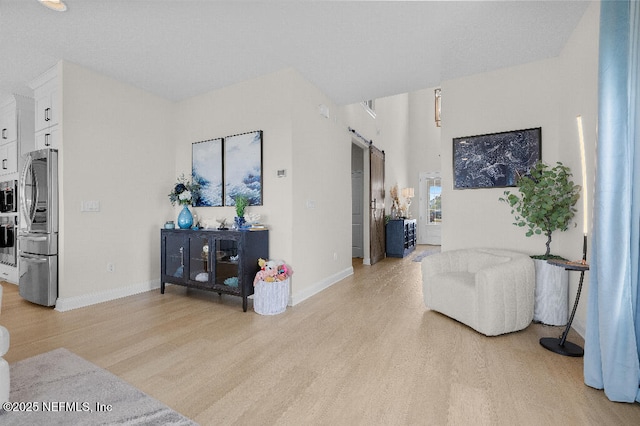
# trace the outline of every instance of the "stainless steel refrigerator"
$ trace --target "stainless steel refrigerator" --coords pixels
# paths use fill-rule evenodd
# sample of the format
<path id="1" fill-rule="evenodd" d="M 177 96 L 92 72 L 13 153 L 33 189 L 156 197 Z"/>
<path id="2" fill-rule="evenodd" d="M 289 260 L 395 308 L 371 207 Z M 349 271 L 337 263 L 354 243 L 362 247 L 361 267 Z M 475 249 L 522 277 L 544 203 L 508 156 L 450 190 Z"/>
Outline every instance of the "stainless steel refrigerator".
<path id="1" fill-rule="evenodd" d="M 53 149 L 45 149 L 26 154 L 24 158 L 24 164 L 19 177 L 19 199 L 20 211 L 18 241 L 18 256 L 19 294 L 28 301 L 45 306 L 54 306 L 58 295 L 58 151 Z"/>

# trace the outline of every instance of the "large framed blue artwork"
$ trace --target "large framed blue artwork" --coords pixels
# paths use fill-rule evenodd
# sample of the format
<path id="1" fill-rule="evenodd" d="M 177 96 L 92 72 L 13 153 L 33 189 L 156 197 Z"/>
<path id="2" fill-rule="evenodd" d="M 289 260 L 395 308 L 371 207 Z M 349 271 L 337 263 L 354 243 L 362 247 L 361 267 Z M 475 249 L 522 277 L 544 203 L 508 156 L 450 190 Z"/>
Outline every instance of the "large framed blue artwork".
<path id="1" fill-rule="evenodd" d="M 454 189 L 492 188 L 501 187 L 515 187 L 518 177 L 527 175 L 532 167 L 541 159 L 541 127 L 535 128 L 474 136 L 453 138 L 453 155 Z"/>
<path id="2" fill-rule="evenodd" d="M 223 138 L 217 138 L 192 144 L 192 177 L 193 181 L 199 183 L 201 187 L 200 195 L 194 201 L 195 207 L 223 206 Z"/>
<path id="3" fill-rule="evenodd" d="M 245 195 L 249 200 L 249 205 L 262 205 L 262 145 L 263 131 L 254 131 L 252 132 L 226 137 L 224 143 L 224 192 L 225 196 L 224 201 L 225 205 L 231 206 L 235 205 L 234 198 L 237 195 Z"/>

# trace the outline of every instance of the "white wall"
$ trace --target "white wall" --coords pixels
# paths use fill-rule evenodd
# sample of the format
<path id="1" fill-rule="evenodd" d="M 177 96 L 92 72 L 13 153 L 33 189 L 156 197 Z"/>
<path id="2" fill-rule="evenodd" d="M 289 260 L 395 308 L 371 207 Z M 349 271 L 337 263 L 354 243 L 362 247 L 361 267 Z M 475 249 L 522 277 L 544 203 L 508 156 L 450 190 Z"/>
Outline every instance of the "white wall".
<path id="1" fill-rule="evenodd" d="M 405 187 L 412 187 L 417 188 L 417 172 L 413 173 L 408 165 L 416 154 L 410 144 L 410 94 L 401 94 L 375 100 L 376 118 L 372 117 L 364 108 L 361 103 L 347 105 L 340 108 L 340 114 L 344 122 L 344 127 L 350 127 L 368 141 L 372 141 L 374 146 L 385 152 L 385 213 L 390 214 L 392 201 L 388 191 L 396 184 L 400 190 Z M 365 148 L 363 152 L 364 172 L 364 193 L 363 212 L 367 212 L 363 222 L 364 250 L 363 264 L 370 264 L 369 202 L 369 151 L 366 147 L 366 143 L 356 136 L 351 135 L 351 141 Z M 412 211 L 417 211 L 417 206 L 411 206 Z M 401 203 L 407 201 L 401 197 Z"/>
<path id="2" fill-rule="evenodd" d="M 350 136 L 333 103 L 294 70 L 285 70 L 174 104 L 66 61 L 63 67 L 64 144 L 61 150 L 61 190 L 62 198 L 60 258 L 60 288 L 57 309 L 66 310 L 151 289 L 159 286 L 159 230 L 164 222 L 176 218 L 179 208 L 172 208 L 167 195 L 180 174 L 190 175 L 191 169 L 191 150 L 193 142 L 263 129 L 263 206 L 249 206 L 248 211 L 260 214 L 270 230 L 270 257 L 282 259 L 293 265 L 292 302 L 298 303 L 351 273 L 350 194 Z M 235 215 L 233 207 L 195 208 L 199 219 L 231 218 Z M 81 201 L 94 200 L 100 201 L 101 211 L 97 213 L 80 212 Z M 320 104 L 327 105 L 332 113 L 330 120 L 322 117 L 317 109 Z M 107 262 L 115 265 L 115 273 L 106 272 Z M 286 169 L 286 178 L 277 178 L 276 171 Z"/>
<path id="3" fill-rule="evenodd" d="M 172 104 L 165 100 L 68 62 L 62 63 L 63 104 L 63 145 L 60 152 L 61 161 L 60 190 L 63 209 L 60 218 L 61 231 L 59 273 L 59 309 L 63 310 L 85 303 L 80 299 L 95 295 L 93 302 L 114 298 L 122 287 L 150 288 L 158 281 L 160 265 L 159 242 L 159 229 L 170 212 L 167 195 L 174 176 L 166 170 L 174 170 L 174 153 L 171 133 Z M 81 201 L 95 200 L 100 202 L 100 211 L 95 213 L 80 212 Z M 106 270 L 107 263 L 115 264 L 115 272 L 109 274 Z"/>
<path id="4" fill-rule="evenodd" d="M 589 250 L 592 236 L 594 189 L 596 170 L 596 150 L 598 103 L 598 58 L 600 3 L 595 1 L 589 7 L 564 49 L 560 57 L 563 64 L 563 87 L 565 95 L 560 106 L 561 121 L 563 124 L 560 130 L 561 140 L 569 142 L 562 145 L 560 152 L 561 160 L 572 168 L 576 184 L 582 185 L 582 172 L 580 159 L 576 154 L 579 150 L 576 116 L 581 115 L 584 129 L 587 188 L 582 192 L 587 194 L 587 218 L 586 223 L 582 197 L 578 202 L 578 212 L 575 219 L 577 227 L 561 235 L 556 239 L 570 259 L 580 258 L 581 236 L 585 222 L 587 226 Z M 585 273 L 581 299 L 573 326 L 581 335 L 585 335 L 589 282 L 590 273 Z M 572 273 L 570 279 L 570 289 L 571 301 L 576 293 L 580 274 Z"/>
<path id="5" fill-rule="evenodd" d="M 191 175 L 192 143 L 210 139 L 258 130 L 263 130 L 263 206 L 249 206 L 246 211 L 260 214 L 263 222 L 270 227 L 270 257 L 291 260 L 291 187 L 292 177 L 289 172 L 286 178 L 276 178 L 277 169 L 291 170 L 291 118 L 290 114 L 291 92 L 287 77 L 290 71 L 273 74 L 208 93 L 184 101 L 176 104 L 175 137 L 173 150 L 176 160 L 175 169 L 168 172 L 175 180 L 180 174 Z M 232 223 L 235 212 L 234 207 L 202 207 L 194 209 L 198 217 L 215 223 L 216 218 L 226 217 Z M 173 213 L 177 217 L 180 208 L 176 206 Z"/>
<path id="6" fill-rule="evenodd" d="M 303 79 L 297 72 L 289 78 L 294 95 L 291 110 L 292 119 L 293 187 L 292 201 L 293 219 L 292 264 L 295 272 L 292 280 L 294 287 L 292 298 L 294 304 L 313 295 L 342 278 L 353 273 L 351 251 L 351 138 L 346 126 L 339 117 L 337 107 L 314 86 Z M 319 112 L 319 104 L 329 107 L 329 118 L 322 116 Z"/>
<path id="7" fill-rule="evenodd" d="M 407 165 L 414 154 L 409 147 L 410 133 L 410 126 L 409 122 L 410 114 L 409 94 L 401 94 L 375 100 L 376 117 L 372 118 L 360 104 L 342 106 L 341 113 L 347 126 L 351 127 L 368 140 L 373 140 L 373 145 L 385 152 L 385 185 L 386 195 L 385 199 L 386 213 L 390 214 L 391 201 L 389 190 L 396 184 L 400 190 L 405 187 L 412 186 L 417 188 L 417 184 L 414 185 L 413 178 Z M 401 202 L 406 201 L 401 198 Z"/>
<path id="8" fill-rule="evenodd" d="M 418 198 L 419 194 L 419 176 L 421 172 L 441 172 L 441 127 L 437 127 L 435 123 L 435 112 L 434 93 L 435 87 L 409 93 L 409 138 L 407 167 L 409 174 L 409 185 L 415 189 L 415 197 L 410 208 L 413 217 L 418 219 L 420 203 Z"/>
<path id="9" fill-rule="evenodd" d="M 215 91 L 181 102 L 177 105 L 175 142 L 176 176 L 191 172 L 191 143 L 256 130 L 263 130 L 263 206 L 250 206 L 247 211 L 259 213 L 269 228 L 270 257 L 284 260 L 292 266 L 291 298 L 294 305 L 352 272 L 350 252 L 351 246 L 350 221 L 350 141 L 346 128 L 333 115 L 338 110 L 322 93 L 301 77 L 297 71 L 290 69 Z M 235 214 L 232 207 L 209 207 L 195 209 L 200 218 L 211 219 L 224 216 L 231 220 Z M 320 104 L 328 106 L 332 115 L 329 119 L 322 117 L 317 109 Z M 276 172 L 281 169 L 286 170 L 286 178 L 276 178 Z"/>
<path id="10" fill-rule="evenodd" d="M 516 248 L 535 254 L 544 254 L 544 239 L 541 235 L 525 239 L 523 229 L 511 225 L 513 218 L 507 205 L 498 201 L 505 190 L 501 188 L 453 190 L 452 138 L 528 128 L 542 127 L 542 161 L 552 164 L 559 160 L 558 147 L 562 143 L 559 139 L 559 103 L 562 99 L 560 82 L 561 68 L 558 58 L 444 82 L 442 86 L 443 108 L 442 141 L 442 250 L 476 246 Z M 552 244 L 552 251 L 557 252 L 559 248 Z"/>
<path id="11" fill-rule="evenodd" d="M 380 130 L 378 147 L 385 151 L 385 187 L 387 195 L 393 186 L 397 184 L 401 206 L 406 201 L 400 194 L 402 188 L 412 186 L 407 165 L 410 157 L 409 146 L 409 97 L 407 93 L 376 100 L 377 125 Z M 391 197 L 386 196 L 385 203 L 390 213 Z"/>
<path id="12" fill-rule="evenodd" d="M 369 140 L 373 140 L 374 145 L 385 151 L 385 188 L 388 194 L 391 187 L 397 184 L 400 191 L 403 187 L 413 187 L 416 195 L 410 207 L 412 217 L 417 218 L 419 211 L 419 173 L 426 171 L 441 171 L 441 128 L 435 126 L 434 87 L 410 93 L 376 99 L 376 118 L 372 118 L 359 103 L 342 107 L 342 114 L 347 124 Z M 390 214 L 391 200 L 387 195 L 385 200 L 386 212 Z M 407 201 L 401 198 L 401 202 Z"/>
<path id="13" fill-rule="evenodd" d="M 442 87 L 442 159 L 443 193 L 442 197 L 443 221 L 442 238 L 443 250 L 479 246 L 515 249 L 531 254 L 544 254 L 545 236 L 525 237 L 525 230 L 512 225 L 513 218 L 507 205 L 498 201 L 504 189 L 452 190 L 452 138 L 542 126 L 542 159 L 551 165 L 559 160 L 572 168 L 575 183 L 581 184 L 580 158 L 575 116 L 581 114 L 585 119 L 585 132 L 589 166 L 588 171 L 589 182 L 593 182 L 597 104 L 597 82 L 599 3 L 593 3 L 588 9 L 560 57 L 496 71 L 443 82 Z M 553 233 L 552 253 L 571 259 L 580 259 L 582 246 L 582 201 L 576 206 L 579 211 L 575 219 L 578 226 L 564 233 Z M 582 299 L 581 308 L 574 323 L 577 330 L 584 329 L 586 300 Z M 576 290 L 574 285 L 570 300 Z"/>
<path id="14" fill-rule="evenodd" d="M 539 126 L 543 127 L 543 157 L 546 162 L 564 161 L 580 180 L 575 134 L 575 114 L 584 116 L 588 153 L 595 151 L 598 4 L 591 5 L 561 57 L 442 83 L 443 128 L 428 128 L 433 120 L 432 89 L 376 100 L 378 118 L 374 120 L 358 104 L 338 108 L 294 70 L 285 70 L 174 104 L 76 65 L 64 62 L 62 181 L 63 204 L 60 279 L 61 305 L 81 305 L 86 296 L 97 302 L 159 284 L 159 229 L 165 221 L 176 217 L 179 209 L 171 207 L 167 195 L 178 175 L 191 173 L 191 143 L 254 130 L 264 130 L 264 205 L 248 209 L 261 214 L 270 228 L 270 255 L 291 263 L 295 272 L 292 282 L 292 300 L 295 304 L 351 273 L 350 188 L 350 166 L 351 134 L 346 130 L 349 125 L 386 152 L 386 190 L 395 184 L 417 188 L 417 172 L 438 167 L 434 157 L 439 154 L 443 181 L 443 249 L 477 246 L 507 247 L 537 254 L 545 248 L 543 237 L 525 238 L 522 230 L 514 226 L 507 206 L 498 202 L 500 189 L 453 191 L 451 185 L 451 141 L 453 137 Z M 553 251 L 570 259 L 580 256 L 581 228 L 559 235 L 554 235 Z M 200 218 L 234 217 L 232 207 L 195 209 Z M 100 200 L 100 213 L 80 213 L 80 201 Z M 329 107 L 330 119 L 322 117 L 317 110 L 320 103 Z M 106 273 L 106 263 L 115 263 L 116 273 Z M 286 178 L 275 177 L 278 169 L 288 170 Z M 579 313 L 575 328 L 584 323 L 584 313 Z M 431 141 L 442 135 L 439 149 Z"/>

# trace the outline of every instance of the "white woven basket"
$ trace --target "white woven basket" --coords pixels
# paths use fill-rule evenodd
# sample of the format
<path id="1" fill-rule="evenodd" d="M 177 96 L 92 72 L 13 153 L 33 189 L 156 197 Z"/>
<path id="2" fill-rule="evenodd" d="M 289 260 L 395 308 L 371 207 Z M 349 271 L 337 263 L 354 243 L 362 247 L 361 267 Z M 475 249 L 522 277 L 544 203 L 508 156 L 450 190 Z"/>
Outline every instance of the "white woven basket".
<path id="1" fill-rule="evenodd" d="M 254 291 L 254 299 L 253 304 L 255 312 L 262 315 L 272 315 L 279 314 L 285 311 L 288 303 L 290 282 L 289 278 L 285 279 L 287 280 L 272 282 L 259 281 L 255 286 Z"/>

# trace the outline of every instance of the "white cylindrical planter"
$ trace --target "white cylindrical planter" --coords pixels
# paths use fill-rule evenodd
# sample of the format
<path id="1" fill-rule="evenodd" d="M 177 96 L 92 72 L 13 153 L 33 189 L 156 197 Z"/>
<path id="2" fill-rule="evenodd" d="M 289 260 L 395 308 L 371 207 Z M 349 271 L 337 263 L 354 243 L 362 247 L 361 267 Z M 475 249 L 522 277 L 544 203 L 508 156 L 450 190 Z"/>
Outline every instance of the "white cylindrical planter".
<path id="1" fill-rule="evenodd" d="M 253 304 L 255 312 L 262 315 L 273 315 L 281 313 L 285 311 L 289 300 L 289 294 L 290 278 L 285 279 L 287 280 L 271 282 L 258 281 L 255 286 L 254 291 L 254 299 Z"/>
<path id="2" fill-rule="evenodd" d="M 534 259 L 536 278 L 534 313 L 533 320 L 547 325 L 564 326 L 568 322 L 569 302 L 568 296 L 569 288 L 569 271 L 559 266 L 549 264 L 544 260 Z"/>

